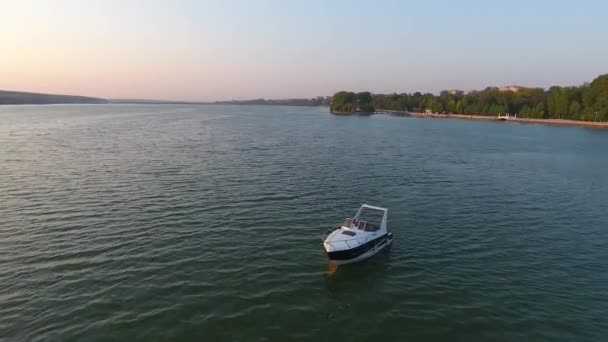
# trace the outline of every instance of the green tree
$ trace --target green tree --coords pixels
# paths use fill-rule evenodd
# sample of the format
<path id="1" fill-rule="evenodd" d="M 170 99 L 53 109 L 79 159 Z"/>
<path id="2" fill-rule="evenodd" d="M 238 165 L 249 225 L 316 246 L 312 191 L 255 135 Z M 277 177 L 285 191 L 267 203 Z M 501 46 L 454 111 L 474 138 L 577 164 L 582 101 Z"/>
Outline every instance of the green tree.
<path id="1" fill-rule="evenodd" d="M 342 91 L 335 93 L 332 99 L 330 109 L 331 111 L 340 112 L 351 112 L 353 109 L 353 104 L 355 101 L 356 97 L 355 93 L 351 92 Z"/>
<path id="2" fill-rule="evenodd" d="M 356 98 L 359 104 L 363 106 L 364 105 L 368 105 L 372 103 L 372 96 L 370 92 L 361 92 L 356 95 Z"/>
<path id="3" fill-rule="evenodd" d="M 536 118 L 545 118 L 546 113 L 545 109 L 545 105 L 544 102 L 539 102 L 541 103 L 536 104 L 535 108 L 533 112 L 533 117 Z"/>
<path id="4" fill-rule="evenodd" d="M 520 117 L 524 118 L 527 117 L 531 117 L 532 115 L 532 108 L 526 104 L 522 108 L 519 112 Z"/>
<path id="5" fill-rule="evenodd" d="M 563 87 L 555 86 L 550 88 L 546 91 L 541 88 L 520 88 L 516 91 L 503 91 L 495 87 L 489 87 L 479 91 L 471 91 L 465 95 L 459 94 L 451 94 L 444 90 L 438 96 L 433 94 L 416 92 L 411 94 L 372 94 L 368 92 L 355 93 L 343 91 L 337 93 L 332 97 L 331 107 L 332 111 L 343 111 L 348 112 L 358 110 L 373 112 L 376 108 L 398 110 L 411 110 L 417 112 L 422 112 L 427 109 L 437 112 L 447 111 L 462 114 L 495 115 L 499 113 L 519 114 L 523 117 L 538 118 L 564 118 L 580 120 L 593 120 L 597 114 L 598 120 L 608 120 L 608 75 L 601 75 L 588 84 L 574 87 Z"/>
<path id="6" fill-rule="evenodd" d="M 594 115 L 596 112 L 598 120 L 604 121 L 608 119 L 608 74 L 597 77 L 591 82 L 590 87 L 592 95 L 594 97 L 593 106 Z"/>
<path id="7" fill-rule="evenodd" d="M 580 119 L 582 115 L 581 109 L 583 109 L 578 101 L 572 101 L 569 107 L 568 113 L 568 117 L 571 119 Z"/>

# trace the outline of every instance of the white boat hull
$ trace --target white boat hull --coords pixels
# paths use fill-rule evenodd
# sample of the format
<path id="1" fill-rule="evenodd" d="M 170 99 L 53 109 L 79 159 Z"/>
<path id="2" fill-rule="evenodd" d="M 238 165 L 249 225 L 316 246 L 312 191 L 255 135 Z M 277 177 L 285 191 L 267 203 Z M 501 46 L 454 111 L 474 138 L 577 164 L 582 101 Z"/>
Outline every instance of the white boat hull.
<path id="1" fill-rule="evenodd" d="M 329 260 L 338 265 L 342 265 L 347 264 L 363 261 L 375 255 L 391 244 L 392 240 L 392 234 L 389 234 L 388 238 L 384 242 L 380 244 L 360 255 L 354 258 L 341 260 L 331 259 Z"/>

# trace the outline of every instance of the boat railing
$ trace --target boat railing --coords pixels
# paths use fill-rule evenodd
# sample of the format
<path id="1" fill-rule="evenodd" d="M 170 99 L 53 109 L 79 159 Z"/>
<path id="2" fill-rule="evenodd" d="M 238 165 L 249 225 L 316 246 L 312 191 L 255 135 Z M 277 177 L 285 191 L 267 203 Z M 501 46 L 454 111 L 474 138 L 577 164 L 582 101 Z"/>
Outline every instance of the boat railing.
<path id="1" fill-rule="evenodd" d="M 336 230 L 340 229 L 342 227 L 339 225 L 337 226 L 331 227 L 326 230 L 325 233 L 322 234 L 321 239 L 323 241 L 333 232 Z"/>
<path id="2" fill-rule="evenodd" d="M 329 228 L 322 234 L 321 239 L 324 240 L 334 231 L 341 228 L 342 227 L 352 227 L 354 220 L 355 222 L 354 218 L 346 218 L 342 224 L 340 225 L 334 226 Z"/>

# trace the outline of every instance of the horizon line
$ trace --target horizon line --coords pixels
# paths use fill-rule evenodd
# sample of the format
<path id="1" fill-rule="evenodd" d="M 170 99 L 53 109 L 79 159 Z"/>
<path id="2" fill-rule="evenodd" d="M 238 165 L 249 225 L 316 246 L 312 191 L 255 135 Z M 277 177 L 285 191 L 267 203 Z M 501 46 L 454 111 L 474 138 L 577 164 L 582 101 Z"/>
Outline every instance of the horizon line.
<path id="1" fill-rule="evenodd" d="M 174 103 L 186 103 L 199 104 L 223 102 L 236 102 L 262 100 L 271 101 L 313 99 L 321 97 L 331 97 L 336 93 L 342 91 L 350 91 L 345 88 L 336 91 L 330 95 L 322 95 L 298 97 L 284 97 L 280 98 L 266 97 L 255 97 L 239 99 L 234 98 L 221 100 L 217 99 L 211 100 L 191 100 L 175 99 L 171 100 L 159 98 L 146 98 L 112 97 L 59 93 L 42 92 L 26 90 L 10 90 L 0 89 L 0 92 L 39 95 L 68 96 L 93 98 L 109 101 L 153 102 Z M 354 92 L 369 92 L 373 95 L 378 94 L 413 94 L 418 93 L 425 94 L 440 95 L 445 91 L 458 91 L 467 94 L 491 88 L 501 89 L 502 88 L 515 87 L 531 89 L 542 89 L 546 91 L 553 87 L 563 87 L 561 88 L 585 86 L 591 82 L 589 80 L 578 85 L 552 85 L 547 87 L 539 86 L 528 86 L 511 83 L 500 86 L 487 86 L 482 89 L 463 90 L 455 87 L 447 88 L 442 90 L 437 93 L 433 92 L 412 91 L 398 92 L 375 92 L 367 90 L 361 91 L 351 91 Z M 601 73 L 596 78 L 607 74 Z"/>

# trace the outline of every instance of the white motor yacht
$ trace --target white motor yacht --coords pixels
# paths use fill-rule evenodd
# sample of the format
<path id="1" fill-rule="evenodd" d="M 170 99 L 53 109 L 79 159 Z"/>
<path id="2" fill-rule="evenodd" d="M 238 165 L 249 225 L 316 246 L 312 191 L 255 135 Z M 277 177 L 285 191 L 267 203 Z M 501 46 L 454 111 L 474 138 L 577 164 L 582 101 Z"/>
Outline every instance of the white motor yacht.
<path id="1" fill-rule="evenodd" d="M 329 229 L 325 234 L 322 240 L 324 249 L 329 259 L 339 264 L 345 264 L 360 261 L 368 258 L 376 254 L 391 243 L 393 234 L 387 231 L 387 217 L 388 209 L 369 205 L 363 204 L 357 212 L 354 217 L 345 219 L 344 223 L 341 226 Z"/>

